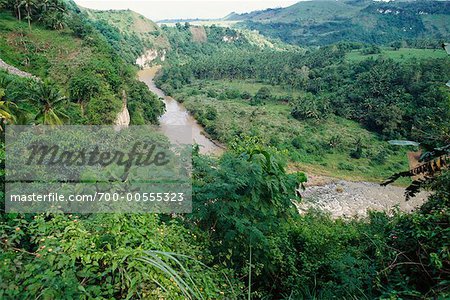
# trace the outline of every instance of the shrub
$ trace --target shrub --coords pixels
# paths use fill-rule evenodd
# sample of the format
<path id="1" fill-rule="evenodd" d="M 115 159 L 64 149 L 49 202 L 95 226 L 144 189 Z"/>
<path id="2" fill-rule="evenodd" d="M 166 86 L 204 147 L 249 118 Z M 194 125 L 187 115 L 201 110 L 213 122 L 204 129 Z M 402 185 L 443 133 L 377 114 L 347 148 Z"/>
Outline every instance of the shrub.
<path id="1" fill-rule="evenodd" d="M 298 137 L 293 138 L 291 142 L 292 146 L 293 146 L 297 149 L 301 149 L 303 145 L 304 141 L 302 137 L 296 136 Z"/>
<path id="2" fill-rule="evenodd" d="M 245 91 L 241 93 L 241 99 L 246 100 L 248 100 L 252 98 L 252 96 L 249 92 Z"/>
<path id="3" fill-rule="evenodd" d="M 316 97 L 311 93 L 306 93 L 291 102 L 291 115 L 295 118 L 299 120 L 314 119 L 321 119 L 327 116 L 329 110 L 328 105 L 329 107 L 328 101 L 323 98 Z"/>
<path id="4" fill-rule="evenodd" d="M 0 222 L 0 236 L 2 240 L 0 256 L 2 262 L 0 269 L 2 276 L 0 298 L 20 299 L 35 298 L 37 294 L 47 299 L 88 299 L 101 297 L 110 299 L 129 298 L 161 298 L 176 299 L 197 298 L 216 299 L 233 298 L 232 285 L 225 286 L 217 284 L 226 276 L 232 276 L 229 271 L 218 268 L 210 269 L 196 259 L 200 256 L 205 263 L 211 258 L 206 249 L 197 242 L 195 236 L 200 238 L 201 232 L 192 233 L 181 226 L 174 220 L 167 225 L 159 221 L 158 216 L 151 214 L 114 214 L 96 215 L 81 218 L 73 215 L 55 214 L 57 215 L 37 215 L 33 218 L 29 217 L 13 217 Z M 20 253 L 13 249 L 21 249 Z M 28 287 L 22 290 L 21 286 Z"/>
<path id="5" fill-rule="evenodd" d="M 237 99 L 241 98 L 241 94 L 239 90 L 233 89 L 227 89 L 225 92 L 226 97 L 229 99 Z"/>
<path id="6" fill-rule="evenodd" d="M 377 165 L 381 165 L 385 164 L 387 159 L 388 155 L 387 151 L 385 149 L 381 149 L 372 159 L 372 162 Z"/>
<path id="7" fill-rule="evenodd" d="M 350 157 L 356 159 L 360 159 L 363 155 L 363 151 L 362 140 L 359 138 L 356 140 L 355 147 L 350 153 Z"/>
<path id="8" fill-rule="evenodd" d="M 114 124 L 118 114 L 122 107 L 122 101 L 115 96 L 106 94 L 98 97 L 92 98 L 88 104 L 86 108 L 86 114 L 89 124 L 93 125 L 97 125 Z"/>
<path id="9" fill-rule="evenodd" d="M 337 169 L 348 171 L 354 171 L 355 168 L 354 167 L 352 164 L 345 162 L 341 162 L 343 161 L 339 162 L 337 167 L 339 168 Z"/>
<path id="10" fill-rule="evenodd" d="M 258 105 L 262 104 L 267 101 L 271 99 L 272 95 L 270 89 L 266 87 L 261 87 L 258 91 L 252 98 L 250 104 L 253 105 Z"/>

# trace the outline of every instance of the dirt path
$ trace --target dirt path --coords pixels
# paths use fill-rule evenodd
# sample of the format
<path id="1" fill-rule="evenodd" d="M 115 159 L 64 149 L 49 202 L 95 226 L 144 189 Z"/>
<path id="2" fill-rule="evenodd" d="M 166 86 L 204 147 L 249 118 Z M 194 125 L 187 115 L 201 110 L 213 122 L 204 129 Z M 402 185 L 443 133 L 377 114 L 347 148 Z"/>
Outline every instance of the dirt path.
<path id="1" fill-rule="evenodd" d="M 16 75 L 21 77 L 30 78 L 35 80 L 39 80 L 39 78 L 29 73 L 22 71 L 15 67 L 10 65 L 5 62 L 0 58 L 0 69 L 2 69 L 6 71 L 11 74 Z"/>
<path id="2" fill-rule="evenodd" d="M 310 176 L 312 180 L 305 190 L 301 192 L 303 198 L 302 203 L 297 205 L 300 213 L 304 213 L 310 209 L 319 209 L 328 212 L 334 217 L 350 217 L 354 216 L 363 217 L 367 216 L 368 210 L 383 211 L 388 212 L 397 207 L 402 211 L 409 212 L 423 204 L 429 194 L 427 192 L 423 192 L 408 201 L 405 201 L 404 188 L 395 186 L 391 186 L 383 187 L 376 183 L 362 182 L 355 182 L 320 176 Z"/>

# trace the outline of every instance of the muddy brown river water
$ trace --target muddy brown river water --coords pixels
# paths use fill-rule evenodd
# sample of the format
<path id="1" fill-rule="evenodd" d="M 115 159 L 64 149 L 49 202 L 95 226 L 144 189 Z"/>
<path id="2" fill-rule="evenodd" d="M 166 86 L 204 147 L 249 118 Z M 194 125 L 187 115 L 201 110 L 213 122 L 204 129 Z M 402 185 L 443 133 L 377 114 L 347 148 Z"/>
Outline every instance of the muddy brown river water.
<path id="1" fill-rule="evenodd" d="M 186 128 L 191 132 L 191 137 L 188 138 L 192 144 L 198 144 L 200 148 L 200 153 L 205 154 L 213 154 L 218 155 L 223 152 L 223 148 L 217 143 L 207 137 L 202 126 L 192 117 L 182 104 L 178 102 L 170 96 L 165 95 L 165 93 L 154 84 L 154 77 L 161 67 L 157 66 L 153 66 L 153 67 L 142 70 L 138 72 L 139 79 L 147 85 L 151 91 L 161 98 L 164 102 L 166 107 L 166 111 L 159 119 L 162 132 L 168 137 L 171 142 L 184 141 L 186 140 Z"/>

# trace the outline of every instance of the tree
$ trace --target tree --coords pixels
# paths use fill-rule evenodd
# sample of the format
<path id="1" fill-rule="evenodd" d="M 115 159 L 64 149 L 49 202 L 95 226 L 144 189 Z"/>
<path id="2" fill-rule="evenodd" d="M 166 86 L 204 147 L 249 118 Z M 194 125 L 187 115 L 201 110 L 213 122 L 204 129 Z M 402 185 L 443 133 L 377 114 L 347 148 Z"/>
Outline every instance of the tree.
<path id="1" fill-rule="evenodd" d="M 36 9 L 36 0 L 23 0 L 19 3 L 18 7 L 20 11 L 21 6 L 25 8 L 26 16 L 26 18 L 28 22 L 29 28 L 31 31 L 31 27 L 32 13 L 33 9 Z"/>
<path id="2" fill-rule="evenodd" d="M 272 96 L 270 89 L 267 87 L 261 87 L 252 99 L 251 102 L 252 105 L 258 105 L 263 103 L 266 101 L 270 100 L 270 99 Z"/>
<path id="3" fill-rule="evenodd" d="M 86 108 L 86 115 L 89 121 L 89 124 L 96 125 L 103 125 L 114 124 L 115 121 L 119 112 L 122 107 L 122 102 L 118 98 L 111 94 L 106 93 L 99 96 L 91 99 Z"/>
<path id="4" fill-rule="evenodd" d="M 21 21 L 22 17 L 21 19 L 21 11 L 20 6 L 21 0 L 14 0 L 13 5 L 14 11 L 16 15 L 17 18 Z"/>
<path id="5" fill-rule="evenodd" d="M 139 119 L 138 123 L 142 123 L 141 120 L 146 124 L 152 123 L 157 125 L 159 116 L 164 112 L 164 103 L 154 94 L 150 92 L 148 88 L 144 83 L 139 82 L 129 83 L 127 92 L 128 98 L 128 108 L 130 112 L 132 120 L 136 121 Z"/>
<path id="6" fill-rule="evenodd" d="M 328 114 L 328 101 L 324 99 L 316 97 L 311 93 L 307 93 L 294 100 L 291 104 L 291 115 L 295 118 L 299 120 L 314 119 L 320 119 L 324 117 Z"/>
<path id="7" fill-rule="evenodd" d="M 69 83 L 69 87 L 70 99 L 77 102 L 80 106 L 83 115 L 85 106 L 91 99 L 99 94 L 101 90 L 102 84 L 101 80 L 96 76 L 89 73 L 81 72 L 73 76 Z"/>
<path id="8" fill-rule="evenodd" d="M 43 23 L 48 27 L 52 29 L 63 29 L 65 26 L 65 20 L 67 13 L 67 8 L 64 2 L 60 0 L 44 0 L 39 3 L 38 7 L 39 11 L 39 20 Z"/>
<path id="9" fill-rule="evenodd" d="M 218 161 L 212 161 L 201 156 L 194 156 L 193 214 L 188 217 L 197 226 L 211 233 L 211 239 L 214 243 L 213 254 L 218 263 L 225 260 L 232 264 L 243 276 L 254 276 L 256 284 L 271 286 L 274 282 L 270 279 L 276 277 L 277 272 L 281 271 L 280 262 L 273 258 L 283 251 L 283 246 L 275 242 L 277 235 L 282 227 L 294 216 L 298 214 L 291 200 L 297 198 L 296 190 L 306 179 L 303 173 L 289 174 L 285 171 L 285 163 L 281 153 L 274 149 L 261 146 L 259 141 L 253 137 L 237 138 L 231 145 L 231 149 Z M 247 260 L 251 252 L 254 259 L 254 271 L 248 272 Z"/>
<path id="10" fill-rule="evenodd" d="M 94 32 L 94 30 L 93 26 L 87 23 L 82 17 L 77 14 L 71 14 L 67 21 L 68 25 L 68 26 L 73 32 L 75 36 L 80 38 L 84 38 Z"/>
<path id="11" fill-rule="evenodd" d="M 48 81 L 42 83 L 38 83 L 36 88 L 31 92 L 30 99 L 32 103 L 38 107 L 38 112 L 35 117 L 35 121 L 42 124 L 47 125 L 62 125 L 66 119 L 68 119 L 67 115 L 63 112 L 62 107 L 66 103 L 66 98 Z"/>

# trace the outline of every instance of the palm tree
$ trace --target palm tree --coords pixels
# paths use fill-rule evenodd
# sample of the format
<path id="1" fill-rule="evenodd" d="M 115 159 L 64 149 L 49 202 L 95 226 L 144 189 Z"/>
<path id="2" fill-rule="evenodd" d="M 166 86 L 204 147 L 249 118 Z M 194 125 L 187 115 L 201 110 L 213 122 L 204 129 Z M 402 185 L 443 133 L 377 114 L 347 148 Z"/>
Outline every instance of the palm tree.
<path id="1" fill-rule="evenodd" d="M 16 15 L 16 16 L 21 22 L 21 1 L 19 0 L 15 0 L 14 3 L 14 8 Z"/>
<path id="2" fill-rule="evenodd" d="M 55 89 L 51 83 L 47 81 L 43 83 L 38 84 L 37 88 L 33 92 L 31 96 L 31 100 L 35 105 L 39 107 L 39 111 L 35 117 L 35 121 L 41 124 L 48 125 L 62 125 L 64 121 L 68 119 L 68 116 L 62 112 L 62 105 L 68 100 L 61 94 L 59 90 Z"/>
<path id="3" fill-rule="evenodd" d="M 39 5 L 41 10 L 44 12 L 48 11 L 49 9 L 50 4 L 51 6 L 51 1 L 49 0 L 41 0 Z"/>
<path id="4" fill-rule="evenodd" d="M 44 12 L 51 10 L 62 12 L 64 12 L 66 11 L 64 2 L 57 0 L 41 0 L 39 4 L 40 9 Z"/>
<path id="5" fill-rule="evenodd" d="M 32 10 L 36 8 L 36 0 L 23 0 L 19 3 L 18 7 L 19 15 L 19 20 L 21 19 L 20 14 L 20 10 L 22 6 L 24 7 L 27 15 L 26 18 L 28 21 L 29 29 L 31 30 L 32 11 Z"/>
<path id="6" fill-rule="evenodd" d="M 66 26 L 64 20 L 67 13 L 65 4 L 61 1 L 57 0 L 43 0 L 39 3 L 38 8 L 40 12 L 40 21 L 45 20 L 48 26 L 49 26 L 53 29 L 62 29 Z"/>
<path id="7" fill-rule="evenodd" d="M 30 115 L 29 111 L 19 108 L 14 102 L 2 100 L 0 97 L 0 132 L 4 131 L 3 130 L 3 125 L 7 124 L 24 125 L 32 125 L 32 120 L 30 119 Z M 0 88 L 0 96 L 2 91 Z"/>
<path id="8" fill-rule="evenodd" d="M 16 105 L 12 102 L 6 101 L 2 99 L 5 94 L 3 89 L 0 89 L 0 132 L 3 131 L 2 126 L 2 125 L 7 123 L 11 123 L 15 121 L 15 117 L 13 113 L 11 112 L 10 107 Z"/>

